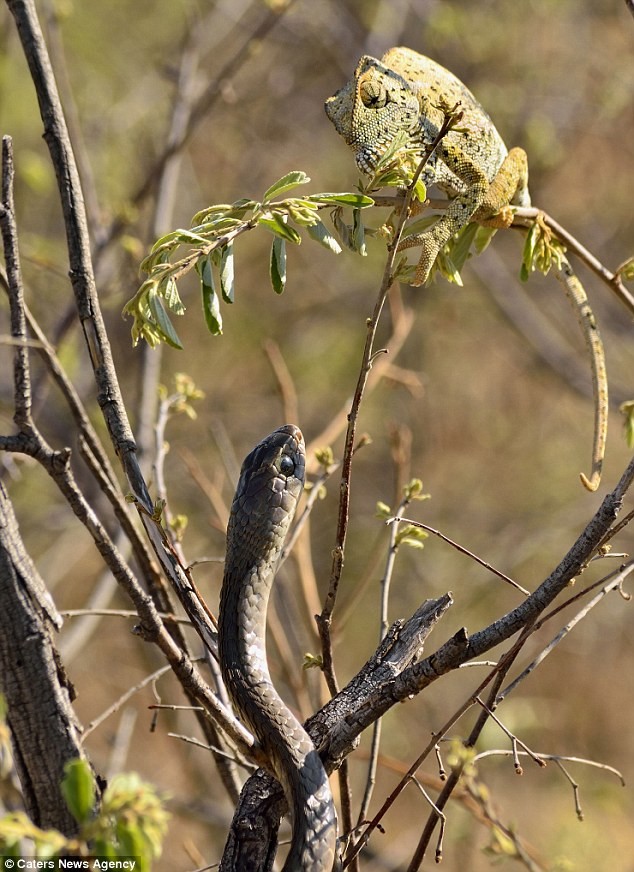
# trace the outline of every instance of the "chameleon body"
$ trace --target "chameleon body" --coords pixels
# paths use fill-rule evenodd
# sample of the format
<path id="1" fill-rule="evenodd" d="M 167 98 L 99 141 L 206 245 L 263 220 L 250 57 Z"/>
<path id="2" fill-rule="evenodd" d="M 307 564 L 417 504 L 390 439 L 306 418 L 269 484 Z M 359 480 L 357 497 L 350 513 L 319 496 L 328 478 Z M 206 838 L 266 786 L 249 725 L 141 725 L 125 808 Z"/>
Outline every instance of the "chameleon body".
<path id="1" fill-rule="evenodd" d="M 380 60 L 364 55 L 358 63 L 353 79 L 326 101 L 325 110 L 337 131 L 354 151 L 357 164 L 364 173 L 371 173 L 397 134 L 403 131 L 407 134 L 406 146 L 424 151 L 435 139 L 444 121 L 446 111 L 457 106 L 462 115 L 456 128 L 449 131 L 429 159 L 422 177 L 427 186 L 435 184 L 452 198 L 447 210 L 431 229 L 405 239 L 400 248 L 421 246 L 421 254 L 413 285 L 425 284 L 438 253 L 451 237 L 472 219 L 496 227 L 509 226 L 512 220 L 510 205 L 530 206 L 527 158 L 523 148 L 514 148 L 509 152 L 489 116 L 474 96 L 456 76 L 434 61 L 407 48 L 391 48 Z"/>

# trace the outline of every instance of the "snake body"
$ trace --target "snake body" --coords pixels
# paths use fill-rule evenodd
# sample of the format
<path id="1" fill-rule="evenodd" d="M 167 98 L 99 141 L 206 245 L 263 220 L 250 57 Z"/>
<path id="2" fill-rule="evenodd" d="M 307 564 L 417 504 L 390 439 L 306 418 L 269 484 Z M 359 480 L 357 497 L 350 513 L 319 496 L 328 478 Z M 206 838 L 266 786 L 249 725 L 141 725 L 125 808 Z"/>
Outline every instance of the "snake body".
<path id="1" fill-rule="evenodd" d="M 336 844 L 336 815 L 326 772 L 310 737 L 277 693 L 270 678 L 265 649 L 266 613 L 270 591 L 285 538 L 303 488 L 305 465 L 305 450 L 301 431 L 293 425 L 285 425 L 262 440 L 245 459 L 232 505 L 227 532 L 226 558 L 219 613 L 219 650 L 221 670 L 232 702 L 268 757 L 272 771 L 283 787 L 292 817 L 293 833 L 290 849 L 283 869 L 288 872 L 330 872 L 334 865 Z"/>

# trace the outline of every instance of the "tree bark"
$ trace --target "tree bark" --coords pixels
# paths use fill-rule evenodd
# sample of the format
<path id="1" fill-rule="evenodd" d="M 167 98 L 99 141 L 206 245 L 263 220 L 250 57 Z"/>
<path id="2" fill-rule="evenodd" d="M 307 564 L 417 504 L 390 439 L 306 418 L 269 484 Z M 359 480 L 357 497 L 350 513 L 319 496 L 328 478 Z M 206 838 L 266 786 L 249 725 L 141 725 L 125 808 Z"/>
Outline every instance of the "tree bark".
<path id="1" fill-rule="evenodd" d="M 77 825 L 67 808 L 61 792 L 64 767 L 69 760 L 84 756 L 79 740 L 80 726 L 71 707 L 72 687 L 63 673 L 53 641 L 53 629 L 61 627 L 61 620 L 38 572 L 25 549 L 11 503 L 4 487 L 0 481 L 0 656 L 0 687 L 6 699 L 8 722 L 11 732 L 15 763 L 27 811 L 34 823 L 43 828 L 55 828 L 68 837 L 76 834 Z"/>

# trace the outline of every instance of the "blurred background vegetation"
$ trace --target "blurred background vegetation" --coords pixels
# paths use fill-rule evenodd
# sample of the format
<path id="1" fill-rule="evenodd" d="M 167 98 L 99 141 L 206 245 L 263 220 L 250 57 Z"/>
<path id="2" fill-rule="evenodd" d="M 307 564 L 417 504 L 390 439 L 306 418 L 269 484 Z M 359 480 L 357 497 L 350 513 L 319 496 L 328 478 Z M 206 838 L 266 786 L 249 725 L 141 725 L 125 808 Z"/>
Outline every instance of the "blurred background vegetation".
<path id="1" fill-rule="evenodd" d="M 171 390 L 175 373 L 185 371 L 205 393 L 196 419 L 176 415 L 168 425 L 167 485 L 170 511 L 189 518 L 183 544 L 188 561 L 221 557 L 236 465 L 259 438 L 284 421 L 285 409 L 273 363 L 282 357 L 297 398 L 298 421 L 310 443 L 349 405 L 386 251 L 379 240 L 369 240 L 367 259 L 346 252 L 336 257 L 310 241 L 289 249 L 287 291 L 275 298 L 268 279 L 269 234 L 247 234 L 236 243 L 236 299 L 218 339 L 206 333 L 195 282 L 182 285 L 187 314 L 176 324 L 185 351 L 134 348 L 120 310 L 139 285 L 138 265 L 152 240 L 208 205 L 254 197 L 289 170 L 303 169 L 313 181 L 298 193 L 352 190 L 359 177 L 351 155 L 323 113 L 323 102 L 351 76 L 359 56 L 403 43 L 442 62 L 468 84 L 488 110 L 509 146 L 522 145 L 529 154 L 532 197 L 612 269 L 632 253 L 634 22 L 622 0 L 393 0 L 220 0 L 214 3 L 113 0 L 105 5 L 43 0 L 38 5 L 81 166 L 91 221 L 99 291 L 128 408 L 150 468 L 156 377 Z M 428 288 L 395 291 L 381 331 L 385 342 L 402 309 L 414 311 L 412 330 L 363 403 L 359 428 L 372 439 L 355 458 L 350 532 L 340 600 L 346 623 L 334 623 L 337 669 L 342 683 L 358 670 L 377 643 L 379 591 L 388 533 L 374 511 L 378 499 L 395 506 L 404 479 L 419 475 L 432 498 L 410 511 L 534 590 L 569 547 L 629 461 L 617 404 L 634 396 L 631 317 L 604 285 L 580 268 L 606 346 L 612 415 L 604 482 L 596 496 L 583 491 L 577 473 L 589 473 L 592 426 L 589 367 L 574 314 L 553 276 L 519 284 L 522 237 L 515 231 L 498 234 L 489 250 L 463 272 L 464 288 L 439 282 Z M 613 765 L 634 781 L 634 677 L 630 606 L 615 595 L 594 610 L 498 713 L 536 751 L 590 758 Z M 60 210 L 30 77 L 8 11 L 0 7 L 0 130 L 14 137 L 20 241 L 29 303 L 99 424 L 93 379 L 73 312 Z M 197 733 L 188 713 L 162 713 L 151 733 L 153 691 L 147 686 L 90 734 L 85 742 L 96 769 L 106 775 L 132 768 L 170 794 L 173 819 L 159 870 L 185 870 L 219 858 L 231 810 L 207 752 L 166 736 Z M 586 821 L 576 821 L 571 789 L 554 766 L 515 777 L 509 759 L 493 757 L 478 768 L 500 817 L 532 845 L 543 869 L 634 871 L 634 799 L 611 775 L 575 765 Z M 88 606 L 130 607 L 103 572 L 95 549 L 41 469 L 20 457 L 4 457 L 4 471 L 28 547 L 62 611 Z M 428 643 L 434 647 L 463 624 L 473 632 L 516 604 L 517 593 L 435 538 L 422 550 L 402 549 L 392 587 L 390 619 L 408 616 L 422 600 L 452 589 L 456 604 Z M 59 644 L 78 694 L 76 709 L 85 726 L 161 663 L 158 653 L 130 634 L 131 618 L 67 619 Z M 270 657 L 294 669 L 286 695 L 307 714 L 324 697 L 314 671 L 299 676 L 303 651 L 318 651 L 313 626 L 292 592 L 298 577 L 326 589 L 334 540 L 338 491 L 336 473 L 311 520 L 311 559 L 305 543 L 281 575 Z M 462 670 L 387 716 L 374 810 L 424 745 L 478 681 L 474 670 Z M 411 787 L 387 816 L 364 869 L 395 869 L 407 863 L 429 808 Z M 457 802 L 450 805 L 443 869 L 490 869 L 493 833 Z M 72 442 L 66 408 L 35 362 L 39 425 L 56 448 Z M 158 163 L 182 112 L 208 94 L 175 163 L 173 192 Z M 11 350 L 1 347 L 2 432 L 12 429 Z M 196 569 L 197 582 L 215 610 L 223 566 L 211 561 Z M 353 782 L 359 795 L 364 781 L 368 742 L 350 759 Z M 162 702 L 182 702 L 175 684 L 165 677 L 156 686 Z M 490 747 L 509 747 L 503 734 L 490 727 L 485 738 Z M 554 635 L 549 626 L 534 640 L 533 654 Z M 632 551 L 632 534 L 626 531 L 614 547 Z M 336 458 L 342 456 L 342 427 L 331 441 Z M 466 735 L 471 722 L 465 717 L 455 735 Z"/>

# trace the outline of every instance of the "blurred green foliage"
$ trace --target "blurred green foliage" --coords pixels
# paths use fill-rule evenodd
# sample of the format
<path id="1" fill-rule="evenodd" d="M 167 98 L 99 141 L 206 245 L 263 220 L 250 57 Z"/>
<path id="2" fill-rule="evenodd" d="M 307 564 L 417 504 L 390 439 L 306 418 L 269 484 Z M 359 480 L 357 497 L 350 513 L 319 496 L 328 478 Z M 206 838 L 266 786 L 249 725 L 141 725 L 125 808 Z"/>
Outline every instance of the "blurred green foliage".
<path id="1" fill-rule="evenodd" d="M 150 872 L 154 859 L 160 857 L 169 816 L 163 807 L 163 801 L 152 786 L 143 782 L 136 773 L 119 774 L 111 781 L 96 806 L 96 792 L 93 773 L 87 761 L 78 759 L 69 762 L 65 768 L 62 791 L 66 804 L 80 827 L 76 838 L 68 838 L 58 831 L 40 829 L 21 811 L 0 818 L 0 851 L 4 857 L 45 860 L 67 856 L 90 857 L 115 861 L 120 858 L 134 858 L 140 872 Z"/>

